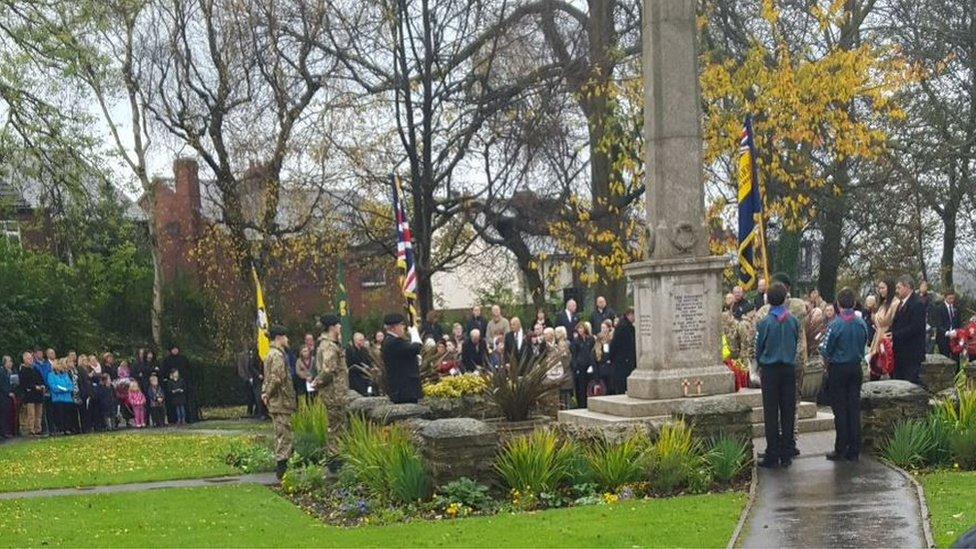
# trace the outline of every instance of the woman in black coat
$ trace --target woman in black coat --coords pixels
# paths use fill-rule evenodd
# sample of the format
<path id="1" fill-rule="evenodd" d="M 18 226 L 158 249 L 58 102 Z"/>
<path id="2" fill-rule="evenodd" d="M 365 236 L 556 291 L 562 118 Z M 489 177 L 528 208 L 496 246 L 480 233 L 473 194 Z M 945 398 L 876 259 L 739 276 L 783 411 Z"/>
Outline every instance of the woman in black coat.
<path id="1" fill-rule="evenodd" d="M 588 383 L 595 373 L 596 362 L 594 352 L 595 341 L 589 322 L 579 322 L 576 327 L 577 337 L 572 340 L 571 347 L 572 360 L 571 364 L 574 375 L 577 406 L 581 408 L 586 408 L 587 390 Z"/>
<path id="2" fill-rule="evenodd" d="M 635 328 L 633 324 L 633 310 L 628 310 L 613 333 L 613 338 L 610 344 L 610 357 L 613 365 L 611 378 L 613 394 L 626 394 L 626 380 L 636 367 L 636 347 Z"/>

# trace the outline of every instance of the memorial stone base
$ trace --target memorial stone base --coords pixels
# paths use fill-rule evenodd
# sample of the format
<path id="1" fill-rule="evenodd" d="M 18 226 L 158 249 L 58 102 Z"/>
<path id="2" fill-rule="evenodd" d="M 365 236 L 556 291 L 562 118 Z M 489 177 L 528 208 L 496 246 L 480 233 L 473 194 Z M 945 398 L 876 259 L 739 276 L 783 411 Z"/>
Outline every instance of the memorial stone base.
<path id="1" fill-rule="evenodd" d="M 634 292 L 638 361 L 637 367 L 628 380 L 628 397 L 653 400 L 680 398 L 687 396 L 710 396 L 732 393 L 734 389 L 733 375 L 721 361 L 721 339 L 720 312 L 722 308 L 721 277 L 729 261 L 723 257 L 696 258 L 646 261 L 626 267 Z"/>

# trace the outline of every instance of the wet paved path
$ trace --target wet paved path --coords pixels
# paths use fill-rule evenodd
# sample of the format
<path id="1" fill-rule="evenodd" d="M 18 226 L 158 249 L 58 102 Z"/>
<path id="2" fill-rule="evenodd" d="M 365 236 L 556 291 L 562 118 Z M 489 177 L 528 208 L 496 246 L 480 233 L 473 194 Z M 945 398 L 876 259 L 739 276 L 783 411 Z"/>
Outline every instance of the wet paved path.
<path id="1" fill-rule="evenodd" d="M 255 485 L 272 485 L 277 482 L 274 473 L 261 473 L 248 475 L 165 481 L 76 488 L 47 489 L 29 491 L 0 493 L 0 500 L 24 499 L 52 497 L 135 492 L 174 488 L 188 488 L 250 484 Z"/>
<path id="2" fill-rule="evenodd" d="M 756 497 L 739 544 L 747 548 L 824 547 L 927 547 L 916 491 L 913 484 L 899 473 L 871 458 L 863 457 L 859 463 L 826 461 L 824 455 L 833 447 L 833 432 L 814 435 L 800 435 L 801 454 L 789 469 L 759 470 Z M 757 446 L 760 451 L 764 443 L 757 440 Z"/>

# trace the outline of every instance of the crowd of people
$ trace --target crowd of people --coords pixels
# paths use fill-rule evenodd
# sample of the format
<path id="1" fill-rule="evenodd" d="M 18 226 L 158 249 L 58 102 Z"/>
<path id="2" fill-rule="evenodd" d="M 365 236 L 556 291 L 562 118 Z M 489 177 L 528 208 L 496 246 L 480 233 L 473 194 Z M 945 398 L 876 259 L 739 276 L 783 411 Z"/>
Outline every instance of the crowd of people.
<path id="1" fill-rule="evenodd" d="M 499 305 L 492 305 L 487 319 L 479 306 L 474 306 L 464 325 L 455 322 L 447 334 L 441 326 L 438 312 L 430 312 L 421 326 L 421 337 L 436 344 L 443 357 L 439 369 L 441 375 L 453 375 L 494 369 L 514 361 L 522 361 L 531 358 L 548 360 L 550 381 L 560 384 L 560 404 L 561 408 L 585 407 L 587 396 L 625 393 L 627 378 L 636 366 L 634 315 L 632 309 L 618 316 L 602 296 L 596 298 L 593 310 L 587 319 L 581 318 L 575 299 L 566 300 L 565 308 L 552 318 L 545 310 L 539 309 L 528 324 L 518 317 L 507 318 Z"/>
<path id="2" fill-rule="evenodd" d="M 157 361 L 155 353 L 148 349 L 138 349 L 132 359 L 117 360 L 115 353 L 106 352 L 100 356 L 79 354 L 72 350 L 60 358 L 54 349 L 23 351 L 18 365 L 11 356 L 3 356 L 3 366 L 0 370 L 0 436 L 5 438 L 20 437 L 59 436 L 108 431 L 124 428 L 141 428 L 184 424 L 193 417 L 189 362 L 180 352 L 178 347 L 173 347 L 162 361 Z"/>
<path id="3" fill-rule="evenodd" d="M 805 299 L 792 296 L 790 277 L 777 272 L 768 288 L 765 280 L 758 280 L 756 293 L 749 297 L 739 286 L 726 296 L 723 316 L 725 352 L 732 360 L 747 363 L 752 371 L 752 382 L 762 388 L 767 450 L 762 466 L 789 466 L 796 453 L 796 411 L 807 363 L 819 354 L 824 364 L 823 394 L 835 413 L 836 449 L 827 458 L 857 460 L 860 452 L 860 391 L 864 378 L 863 365 L 867 365 L 867 378 L 873 381 L 888 378 L 922 384 L 921 373 L 926 354 L 935 350 L 953 359 L 966 359 L 976 353 L 972 345 L 952 346 L 952 342 L 961 340 L 964 327 L 955 292 L 949 288 L 941 297 L 932 294 L 924 282 L 917 287 L 910 276 L 882 280 L 861 301 L 849 287 L 839 291 L 835 303 L 826 302 L 816 290 L 809 291 Z"/>

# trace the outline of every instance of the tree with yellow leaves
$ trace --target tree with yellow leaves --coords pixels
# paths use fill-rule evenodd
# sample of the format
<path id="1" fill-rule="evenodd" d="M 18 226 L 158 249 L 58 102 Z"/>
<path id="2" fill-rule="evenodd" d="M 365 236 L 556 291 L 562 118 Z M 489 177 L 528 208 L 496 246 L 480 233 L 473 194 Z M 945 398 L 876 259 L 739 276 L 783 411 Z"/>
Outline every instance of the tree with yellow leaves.
<path id="1" fill-rule="evenodd" d="M 706 164 L 723 184 L 735 186 L 733 172 L 725 167 L 737 153 L 743 120 L 748 113 L 754 116 L 761 181 L 766 190 L 767 216 L 779 218 L 787 238 L 815 224 L 823 238 L 818 286 L 825 298 L 833 298 L 840 261 L 844 219 L 851 206 L 846 195 L 869 164 L 882 158 L 888 143 L 888 127 L 904 118 L 904 113 L 892 98 L 913 76 L 912 71 L 893 49 L 883 47 L 861 30 L 875 6 L 874 0 L 814 1 L 801 6 L 777 0 L 729 4 L 718 0 L 708 0 L 701 24 L 705 47 L 701 86 L 706 108 L 705 134 Z"/>

